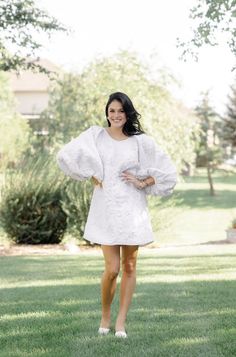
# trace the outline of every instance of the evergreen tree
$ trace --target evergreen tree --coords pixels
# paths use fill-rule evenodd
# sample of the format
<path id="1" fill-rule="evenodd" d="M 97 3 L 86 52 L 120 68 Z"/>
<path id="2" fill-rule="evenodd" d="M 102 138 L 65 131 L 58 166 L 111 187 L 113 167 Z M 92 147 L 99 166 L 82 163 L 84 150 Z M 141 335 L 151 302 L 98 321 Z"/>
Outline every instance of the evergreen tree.
<path id="1" fill-rule="evenodd" d="M 223 124 L 223 130 L 222 134 L 225 144 L 230 145 L 234 152 L 236 149 L 236 85 L 235 85 L 231 87 L 231 94 L 228 96 L 229 100 L 227 105 L 227 109 L 226 116 L 224 119 Z"/>
<path id="2" fill-rule="evenodd" d="M 196 107 L 196 113 L 200 120 L 201 131 L 200 138 L 200 143 L 197 150 L 197 166 L 205 166 L 207 169 L 207 174 L 208 180 L 210 187 L 210 194 L 214 197 L 215 192 L 212 175 L 214 169 L 217 165 L 222 159 L 222 150 L 219 144 L 219 123 L 220 119 L 219 117 L 211 106 L 209 98 L 209 92 L 203 93 L 203 97 L 200 104 L 200 105 Z"/>

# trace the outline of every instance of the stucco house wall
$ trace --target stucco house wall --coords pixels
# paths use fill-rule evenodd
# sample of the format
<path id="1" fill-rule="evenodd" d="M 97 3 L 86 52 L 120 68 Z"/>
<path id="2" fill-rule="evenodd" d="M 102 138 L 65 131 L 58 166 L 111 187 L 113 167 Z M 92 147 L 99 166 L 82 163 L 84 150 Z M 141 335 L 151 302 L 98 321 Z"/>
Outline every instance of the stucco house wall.
<path id="1" fill-rule="evenodd" d="M 24 116 L 29 119 L 34 119 L 39 117 L 42 111 L 46 109 L 48 105 L 49 95 L 49 87 L 51 83 L 49 78 L 46 74 L 40 73 L 35 73 L 31 71 L 23 71 L 18 75 L 15 73 L 10 73 L 10 84 L 13 91 L 15 95 L 16 101 L 16 107 L 20 114 Z M 61 72 L 59 67 L 47 60 L 41 60 L 40 64 L 49 70 L 59 73 Z"/>

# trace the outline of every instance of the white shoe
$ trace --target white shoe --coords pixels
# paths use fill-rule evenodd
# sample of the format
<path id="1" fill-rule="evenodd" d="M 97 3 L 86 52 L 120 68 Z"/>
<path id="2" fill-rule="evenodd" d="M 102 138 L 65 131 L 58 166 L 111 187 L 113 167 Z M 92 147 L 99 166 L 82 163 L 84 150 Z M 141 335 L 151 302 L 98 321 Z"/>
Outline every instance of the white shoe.
<path id="1" fill-rule="evenodd" d="M 127 333 L 124 331 L 116 331 L 115 336 L 121 338 L 127 338 Z"/>
<path id="2" fill-rule="evenodd" d="M 110 332 L 110 328 L 106 328 L 100 327 L 98 330 L 98 334 L 101 335 L 106 335 Z"/>

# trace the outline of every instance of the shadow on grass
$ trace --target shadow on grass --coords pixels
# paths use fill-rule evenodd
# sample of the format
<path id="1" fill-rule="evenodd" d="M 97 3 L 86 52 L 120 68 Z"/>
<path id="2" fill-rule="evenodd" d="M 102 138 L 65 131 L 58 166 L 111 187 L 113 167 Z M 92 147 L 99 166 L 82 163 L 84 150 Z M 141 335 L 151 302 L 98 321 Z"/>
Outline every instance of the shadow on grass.
<path id="1" fill-rule="evenodd" d="M 207 190 L 203 189 L 189 189 L 185 191 L 180 191 L 176 190 L 179 199 L 176 203 L 176 207 L 180 206 L 182 207 L 184 206 L 194 208 L 203 208 L 207 209 L 212 208 L 216 209 L 229 208 L 235 208 L 236 196 L 236 191 L 224 190 L 217 190 L 215 196 L 211 196 Z"/>
<path id="2" fill-rule="evenodd" d="M 93 278 L 100 275 L 103 270 L 103 258 L 98 256 L 92 257 L 78 255 L 80 256 L 72 256 L 68 257 L 62 256 L 53 256 L 48 257 L 44 256 L 9 256 L 1 257 L 0 266 L 0 276 L 5 280 L 15 275 L 17 265 L 17 280 L 26 283 L 32 281 L 44 281 L 66 279 L 71 279 L 78 278 L 78 280 L 82 278 Z"/>
<path id="3" fill-rule="evenodd" d="M 75 286 L 60 286 L 2 289 L 2 302 L 5 306 L 5 311 L 1 311 L 1 350 L 6 357 L 13 351 L 18 352 L 13 356 L 23 356 L 26 351 L 31 352 L 38 349 L 45 352 L 40 355 L 63 356 L 108 356 L 110 350 L 115 357 L 125 355 L 132 356 L 213 356 L 233 356 L 236 351 L 235 338 L 236 313 L 235 302 L 236 281 L 189 281 L 191 282 L 151 283 L 142 283 L 138 284 L 132 306 L 128 316 L 127 329 L 129 336 L 128 340 L 122 342 L 115 339 L 112 334 L 104 339 L 96 335 L 100 317 L 99 285 Z M 113 311 L 117 312 L 117 298 Z M 40 356 L 37 352 L 34 356 Z M 16 304 L 11 304 L 14 300 Z"/>
<path id="4" fill-rule="evenodd" d="M 236 355 L 235 335 L 236 331 L 236 311 L 235 302 L 236 280 L 201 280 L 149 282 L 144 279 L 172 274 L 173 279 L 183 274 L 207 274 L 217 272 L 224 273 L 224 269 L 232 268 L 236 265 L 234 255 L 204 256 L 199 255 L 191 257 L 181 256 L 141 257 L 138 269 L 138 283 L 128 318 L 127 324 L 128 340 L 114 339 L 113 333 L 105 337 L 96 336 L 100 318 L 100 277 L 103 265 L 101 257 L 32 257 L 8 257 L 1 261 L 1 275 L 4 282 L 5 272 L 9 271 L 9 286 L 1 289 L 1 327 L 0 331 L 1 345 L 1 352 L 4 357 L 22 357 L 27 355 L 48 357 L 99 356 L 178 356 L 205 357 L 232 356 Z M 57 285 L 24 287 L 15 285 L 24 276 L 30 286 L 31 281 L 57 279 Z M 71 276 L 79 278 L 74 284 L 64 284 L 59 281 Z M 113 324 L 118 308 L 118 293 L 113 304 Z M 54 275 L 55 270 L 60 271 L 62 275 Z M 88 275 L 85 281 L 84 271 Z M 94 271 L 89 270 L 92 265 Z M 31 272 L 28 276 L 27 269 Z"/>
<path id="5" fill-rule="evenodd" d="M 231 184 L 236 184 L 236 174 L 231 172 L 227 172 L 220 170 L 218 170 L 214 172 L 213 177 L 213 181 L 214 183 Z M 206 170 L 202 170 L 202 175 L 196 175 L 187 177 L 186 175 L 184 178 L 184 182 L 189 183 L 199 183 L 208 184 L 207 174 Z"/>

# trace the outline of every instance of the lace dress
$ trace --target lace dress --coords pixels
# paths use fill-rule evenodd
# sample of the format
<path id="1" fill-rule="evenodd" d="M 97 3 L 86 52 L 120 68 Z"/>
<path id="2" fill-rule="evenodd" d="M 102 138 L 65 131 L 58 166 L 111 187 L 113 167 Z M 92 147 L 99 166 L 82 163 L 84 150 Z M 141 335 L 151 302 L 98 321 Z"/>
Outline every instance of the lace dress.
<path id="1" fill-rule="evenodd" d="M 123 168 L 131 162 L 138 162 L 138 146 L 137 141 L 134 136 L 128 138 L 120 141 L 113 139 L 104 128 L 97 140 L 97 148 L 102 160 L 104 173 L 102 188 L 96 186 L 93 193 L 91 203 L 84 234 L 84 238 L 93 243 L 108 245 L 145 245 L 153 241 L 153 234 L 148 211 L 145 192 L 136 188 L 132 183 L 128 183 L 122 180 L 120 175 L 121 171 L 121 167 Z"/>

